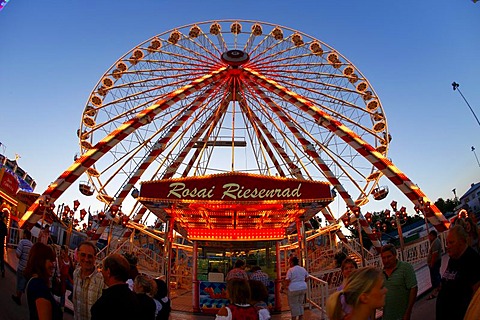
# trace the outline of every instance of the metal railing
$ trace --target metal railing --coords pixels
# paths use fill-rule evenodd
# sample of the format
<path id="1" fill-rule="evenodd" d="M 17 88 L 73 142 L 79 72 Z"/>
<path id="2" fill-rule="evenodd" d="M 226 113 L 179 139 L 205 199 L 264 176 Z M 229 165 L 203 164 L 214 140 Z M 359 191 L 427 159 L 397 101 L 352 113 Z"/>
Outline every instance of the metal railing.
<path id="1" fill-rule="evenodd" d="M 329 267 L 331 265 L 334 258 L 335 252 L 336 250 L 329 248 L 323 250 L 319 249 L 309 253 L 308 256 L 308 264 L 307 269 L 308 269 L 310 273 L 319 271 Z"/>
<path id="2" fill-rule="evenodd" d="M 138 267 L 140 271 L 150 274 L 156 274 L 156 276 L 163 274 L 164 264 L 164 258 L 159 255 L 153 251 L 147 248 L 141 248 L 133 244 L 128 241 L 125 241 L 116 248 L 114 252 L 133 252 L 138 259 L 137 267 Z"/>
<path id="3" fill-rule="evenodd" d="M 365 261 L 365 265 L 371 265 L 375 262 L 376 258 L 376 256 L 369 251 L 362 247 L 360 243 L 354 239 L 350 239 L 348 243 L 341 242 L 340 247 L 344 248 L 348 253 L 348 255 L 353 255 L 357 257 L 361 261 L 362 257 L 362 253 Z"/>
<path id="4" fill-rule="evenodd" d="M 16 248 L 17 247 L 19 242 L 22 238 L 23 234 L 23 230 L 18 228 L 10 227 L 9 230 L 9 236 L 7 240 L 7 246 L 14 248 Z M 36 243 L 38 238 L 32 235 L 31 239 L 32 243 Z"/>
<path id="5" fill-rule="evenodd" d="M 328 287 L 331 292 L 329 292 L 329 294 L 335 290 L 342 283 L 343 279 L 342 273 L 340 268 L 334 268 L 336 269 L 331 269 L 325 270 L 318 272 L 312 273 L 310 274 L 311 276 L 319 279 L 327 283 L 328 283 Z"/>
<path id="6" fill-rule="evenodd" d="M 314 276 L 309 276 L 307 283 L 307 297 L 306 299 L 311 308 L 313 307 L 321 312 L 321 319 L 327 319 L 326 312 L 326 302 L 329 295 L 329 284 L 325 281 Z"/>

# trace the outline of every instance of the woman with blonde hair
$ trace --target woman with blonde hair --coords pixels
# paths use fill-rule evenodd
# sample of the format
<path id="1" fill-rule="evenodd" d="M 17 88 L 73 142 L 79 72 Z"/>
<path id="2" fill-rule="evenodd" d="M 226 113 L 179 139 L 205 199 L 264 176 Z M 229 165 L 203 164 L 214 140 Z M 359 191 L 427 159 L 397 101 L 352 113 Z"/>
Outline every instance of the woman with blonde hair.
<path id="1" fill-rule="evenodd" d="M 365 267 L 354 271 L 348 278 L 344 286 L 343 290 L 334 292 L 329 298 L 327 302 L 327 314 L 330 320 L 367 320 L 373 314 L 376 309 L 384 306 L 387 289 L 384 286 L 384 280 L 381 270 L 371 267 Z M 352 307 L 351 313 L 347 314 L 343 311 L 341 301 L 343 295 L 346 303 Z"/>

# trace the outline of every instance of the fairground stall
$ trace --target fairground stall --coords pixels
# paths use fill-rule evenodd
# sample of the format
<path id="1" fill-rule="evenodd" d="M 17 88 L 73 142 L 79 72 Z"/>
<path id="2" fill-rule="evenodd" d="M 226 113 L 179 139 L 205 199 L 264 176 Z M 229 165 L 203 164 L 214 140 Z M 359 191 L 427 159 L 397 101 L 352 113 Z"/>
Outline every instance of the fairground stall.
<path id="1" fill-rule="evenodd" d="M 167 278 L 171 274 L 172 242 L 174 231 L 193 242 L 193 269 L 192 276 L 193 308 L 195 312 L 214 313 L 227 303 L 225 277 L 237 259 L 244 259 L 248 267 L 258 265 L 269 275 L 269 307 L 273 310 L 281 310 L 280 294 L 281 274 L 280 242 L 286 238 L 288 228 L 294 225 L 300 241 L 298 254 L 301 258 L 305 256 L 304 224 L 333 200 L 329 183 L 306 180 L 292 179 L 235 172 L 223 174 L 152 181 L 142 183 L 139 201 L 160 218 L 167 223 L 167 239 L 165 247 L 165 256 L 167 260 Z"/>

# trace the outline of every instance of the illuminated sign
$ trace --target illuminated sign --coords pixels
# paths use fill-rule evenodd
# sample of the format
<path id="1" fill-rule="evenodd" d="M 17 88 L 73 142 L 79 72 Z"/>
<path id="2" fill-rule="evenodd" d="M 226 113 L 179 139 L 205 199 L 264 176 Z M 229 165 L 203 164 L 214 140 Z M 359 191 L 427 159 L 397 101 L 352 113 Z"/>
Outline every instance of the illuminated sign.
<path id="1" fill-rule="evenodd" d="M 17 193 L 19 185 L 19 183 L 15 176 L 11 174 L 4 169 L 2 170 L 4 175 L 0 175 L 1 177 L 0 183 L 0 187 L 3 191 L 11 196 L 15 196 Z"/>
<path id="2" fill-rule="evenodd" d="M 213 201 L 225 203 L 277 201 L 304 202 L 307 200 L 316 201 L 332 201 L 329 183 L 307 180 L 291 179 L 267 176 L 262 176 L 236 172 L 224 174 L 176 179 L 169 179 L 142 183 L 140 194 L 142 200 L 151 200 L 169 202 L 192 202 L 197 201 L 206 202 Z"/>

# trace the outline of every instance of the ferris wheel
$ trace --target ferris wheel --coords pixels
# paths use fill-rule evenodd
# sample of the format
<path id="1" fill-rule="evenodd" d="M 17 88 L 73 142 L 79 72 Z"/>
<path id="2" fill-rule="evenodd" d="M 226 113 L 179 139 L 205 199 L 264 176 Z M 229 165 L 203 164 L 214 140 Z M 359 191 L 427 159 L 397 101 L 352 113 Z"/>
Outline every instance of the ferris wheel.
<path id="1" fill-rule="evenodd" d="M 379 179 L 385 175 L 414 202 L 426 196 L 386 158 L 390 140 L 386 116 L 380 101 L 371 84 L 355 65 L 331 46 L 304 33 L 280 25 L 241 20 L 217 20 L 186 25 L 159 34 L 143 42 L 122 56 L 102 75 L 92 91 L 84 108 L 78 133 L 81 155 L 73 166 L 60 177 L 61 182 L 45 192 L 55 199 L 84 172 L 90 181 L 82 186 L 86 194 L 94 194 L 108 206 L 123 204 L 135 194 L 140 181 L 238 171 L 267 175 L 312 180 L 325 180 L 332 184 L 347 208 L 354 208 L 366 204 L 373 194 L 379 199 Z M 442 220 L 433 209 L 432 217 L 440 225 Z"/>
<path id="2" fill-rule="evenodd" d="M 288 98 L 289 93 L 303 99 L 341 123 L 385 156 L 388 150 L 388 129 L 385 114 L 378 98 L 369 82 L 352 63 L 330 46 L 303 33 L 287 28 L 264 23 L 226 20 L 199 23 L 185 26 L 159 34 L 138 45 L 115 62 L 100 79 L 91 94 L 83 113 L 79 133 L 81 152 L 85 153 L 114 130 L 143 110 L 197 80 L 222 68 L 229 68 L 201 87 L 160 111 L 152 119 L 114 147 L 93 166 L 86 171 L 101 200 L 108 202 L 120 196 L 118 185 L 126 186 L 127 181 L 141 172 L 142 180 L 214 173 L 237 170 L 262 174 L 321 180 L 335 178 L 334 188 L 349 190 L 352 199 L 364 201 L 376 186 L 381 175 L 369 162 L 338 136 Z M 269 82 L 274 82 L 277 87 L 267 87 Z M 242 74 L 240 69 L 249 71 Z"/>

